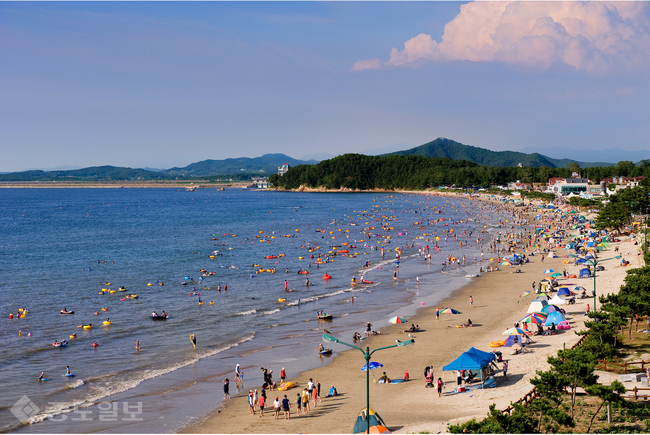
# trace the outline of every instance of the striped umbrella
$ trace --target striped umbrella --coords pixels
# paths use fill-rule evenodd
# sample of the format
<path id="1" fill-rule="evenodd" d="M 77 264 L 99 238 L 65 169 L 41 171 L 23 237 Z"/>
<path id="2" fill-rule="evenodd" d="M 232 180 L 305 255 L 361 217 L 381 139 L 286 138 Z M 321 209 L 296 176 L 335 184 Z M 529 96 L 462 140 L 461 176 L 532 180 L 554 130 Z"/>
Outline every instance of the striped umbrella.
<path id="1" fill-rule="evenodd" d="M 535 313 L 530 313 L 528 314 L 518 322 L 522 323 L 528 323 L 543 324 L 546 319 L 547 315 L 539 312 L 533 312 Z"/>
<path id="2" fill-rule="evenodd" d="M 519 298 L 522 298 L 528 296 L 530 293 L 530 291 L 526 291 L 522 292 L 519 296 Z"/>
<path id="3" fill-rule="evenodd" d="M 389 323 L 395 324 L 406 323 L 407 321 L 408 320 L 403 317 L 399 316 L 396 316 L 389 319 Z"/>
<path id="4" fill-rule="evenodd" d="M 526 331 L 520 328 L 510 328 L 508 329 L 501 334 L 503 335 L 526 335 Z"/>
<path id="5" fill-rule="evenodd" d="M 441 313 L 439 314 L 461 314 L 461 312 L 455 309 L 451 308 L 445 308 L 439 312 Z"/>

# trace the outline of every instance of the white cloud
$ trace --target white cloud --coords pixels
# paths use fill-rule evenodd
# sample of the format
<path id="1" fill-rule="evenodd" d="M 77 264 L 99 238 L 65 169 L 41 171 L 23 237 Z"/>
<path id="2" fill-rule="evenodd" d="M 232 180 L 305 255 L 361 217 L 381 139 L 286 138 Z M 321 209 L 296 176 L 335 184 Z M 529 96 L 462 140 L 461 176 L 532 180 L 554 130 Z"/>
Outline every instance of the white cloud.
<path id="1" fill-rule="evenodd" d="M 459 14 L 447 24 L 439 44 L 428 34 L 420 34 L 405 42 L 402 50 L 395 48 L 391 50 L 389 59 L 383 66 L 417 65 L 424 62 L 454 61 L 495 62 L 539 68 L 547 68 L 554 64 L 565 64 L 584 71 L 605 71 L 614 64 L 630 65 L 645 62 L 650 54 L 650 23 L 647 17 L 648 2 L 530 2 L 526 1 L 496 2 L 479 1 L 462 5 Z M 374 58 L 373 68 L 379 67 Z M 366 69 L 352 67 L 355 71 Z"/>
<path id="2" fill-rule="evenodd" d="M 383 61 L 377 58 L 378 59 L 367 59 L 358 61 L 353 64 L 351 71 L 359 71 L 369 69 L 379 69 L 382 67 Z"/>

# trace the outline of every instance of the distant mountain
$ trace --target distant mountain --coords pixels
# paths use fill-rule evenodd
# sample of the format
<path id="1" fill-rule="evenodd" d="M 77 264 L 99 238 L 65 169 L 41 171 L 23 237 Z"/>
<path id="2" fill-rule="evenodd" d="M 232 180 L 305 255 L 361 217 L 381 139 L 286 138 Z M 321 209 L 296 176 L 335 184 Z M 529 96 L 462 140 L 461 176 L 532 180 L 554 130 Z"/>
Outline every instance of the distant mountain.
<path id="1" fill-rule="evenodd" d="M 11 182 L 40 181 L 101 181 L 150 180 L 159 180 L 172 178 L 169 175 L 145 170 L 110 166 L 99 166 L 73 170 L 57 171 L 46 171 L 38 170 L 15 172 L 0 175 L 0 181 Z"/>
<path id="2" fill-rule="evenodd" d="M 538 153 L 526 154 L 526 153 L 510 151 L 494 151 L 462 144 L 446 138 L 439 138 L 431 142 L 408 150 L 390 153 L 385 155 L 418 155 L 428 157 L 443 157 L 455 160 L 467 160 L 484 166 L 507 167 L 518 166 L 519 164 L 530 167 L 539 167 L 543 166 L 564 168 L 568 163 L 573 162 L 577 163 L 582 167 L 605 166 L 609 166 L 609 163 L 592 163 L 580 162 L 569 159 L 554 159 Z"/>
<path id="3" fill-rule="evenodd" d="M 650 150 L 635 150 L 613 149 L 590 150 L 570 148 L 560 147 L 545 147 L 544 151 L 547 156 L 554 158 L 558 158 L 577 159 L 583 160 L 587 155 L 590 160 L 606 162 L 609 164 L 616 164 L 620 161 L 631 161 L 638 163 L 643 160 L 650 159 Z M 519 152 L 534 152 L 534 148 L 524 148 Z"/>
<path id="4" fill-rule="evenodd" d="M 254 158 L 232 158 L 221 160 L 206 160 L 191 164 L 181 168 L 175 167 L 161 172 L 173 176 L 198 176 L 231 175 L 243 173 L 257 174 L 261 176 L 267 176 L 278 172 L 278 167 L 287 164 L 290 166 L 295 166 L 303 164 L 314 164 L 319 163 L 315 160 L 311 160 L 305 161 L 292 158 L 284 154 L 266 154 L 262 156 Z"/>
<path id="5" fill-rule="evenodd" d="M 323 161 L 324 160 L 328 160 L 333 158 L 337 156 L 327 152 L 319 152 L 321 153 L 316 153 L 303 156 L 301 160 L 306 161 L 313 160 L 317 162 Z"/>

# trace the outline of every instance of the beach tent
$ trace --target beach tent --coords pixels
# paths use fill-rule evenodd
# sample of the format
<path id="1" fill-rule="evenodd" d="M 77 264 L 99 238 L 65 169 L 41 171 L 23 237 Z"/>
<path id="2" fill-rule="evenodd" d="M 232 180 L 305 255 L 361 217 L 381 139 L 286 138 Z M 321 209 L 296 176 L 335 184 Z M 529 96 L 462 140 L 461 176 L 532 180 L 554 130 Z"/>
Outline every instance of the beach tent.
<path id="1" fill-rule="evenodd" d="M 550 251 L 547 257 L 548 258 L 558 258 L 556 253 L 554 251 Z"/>
<path id="2" fill-rule="evenodd" d="M 354 426 L 353 433 L 358 434 L 366 432 L 368 428 L 368 423 L 366 419 L 366 408 L 363 408 L 358 417 Z M 371 408 L 368 417 L 370 420 L 370 427 L 378 425 L 386 426 L 380 416 Z"/>
<path id="3" fill-rule="evenodd" d="M 557 304 L 550 304 L 548 305 L 542 309 L 541 313 L 544 314 L 548 315 L 550 313 L 556 311 L 561 311 L 560 307 L 557 306 Z"/>
<path id="4" fill-rule="evenodd" d="M 549 305 L 563 305 L 567 303 L 565 299 L 558 295 L 557 295 L 548 301 Z M 544 311 L 541 312 L 545 313 Z"/>
<path id="5" fill-rule="evenodd" d="M 550 326 L 553 322 L 556 326 L 561 322 L 566 321 L 566 319 L 562 313 L 555 311 L 557 312 L 553 312 L 549 313 L 547 318 L 544 324 L 544 326 Z"/>
<path id="6" fill-rule="evenodd" d="M 489 359 L 482 355 L 465 352 L 463 352 L 460 356 L 450 363 L 443 367 L 443 371 L 470 370 L 480 370 L 490 364 L 490 363 L 494 357 L 494 355 Z"/>
<path id="7" fill-rule="evenodd" d="M 527 313 L 540 312 L 544 306 L 548 305 L 548 301 L 536 299 L 530 305 L 528 309 Z"/>
<path id="8" fill-rule="evenodd" d="M 510 335 L 505 341 L 503 345 L 505 347 L 510 347 L 516 344 L 517 344 L 519 344 L 521 339 L 520 338 L 516 339 L 516 337 L 520 337 L 521 336 L 514 335 Z M 515 340 L 517 340 L 517 341 L 515 344 Z"/>
<path id="9" fill-rule="evenodd" d="M 482 351 L 474 348 L 475 347 L 471 347 L 466 353 L 473 355 L 475 355 L 488 361 L 489 362 L 493 361 L 496 357 L 494 353 Z"/>
<path id="10" fill-rule="evenodd" d="M 563 287 L 559 289 L 556 296 L 569 296 L 572 294 L 568 287 Z"/>
<path id="11" fill-rule="evenodd" d="M 591 273 L 589 269 L 587 268 L 583 268 L 585 269 L 581 269 L 580 272 L 579 278 L 591 278 Z"/>

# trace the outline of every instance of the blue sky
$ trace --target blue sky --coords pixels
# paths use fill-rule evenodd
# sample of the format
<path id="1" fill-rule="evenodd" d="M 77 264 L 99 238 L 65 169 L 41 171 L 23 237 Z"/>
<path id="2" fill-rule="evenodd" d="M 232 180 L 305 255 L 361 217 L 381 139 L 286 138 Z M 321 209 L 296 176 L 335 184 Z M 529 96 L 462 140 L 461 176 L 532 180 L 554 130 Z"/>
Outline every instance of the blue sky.
<path id="1" fill-rule="evenodd" d="M 594 150 L 648 150 L 649 114 L 650 18 L 648 3 L 467 2 L 141 2 L 2 2 L 0 10 L 0 172 L 68 165 L 79 167 L 102 165 L 167 168 L 207 159 L 254 157 L 267 153 L 283 153 L 296 158 L 323 152 L 337 154 L 389 147 L 407 149 L 441 137 L 492 150 L 533 150 L 560 158 L 562 150 L 579 149 L 584 161 L 596 161 Z"/>

